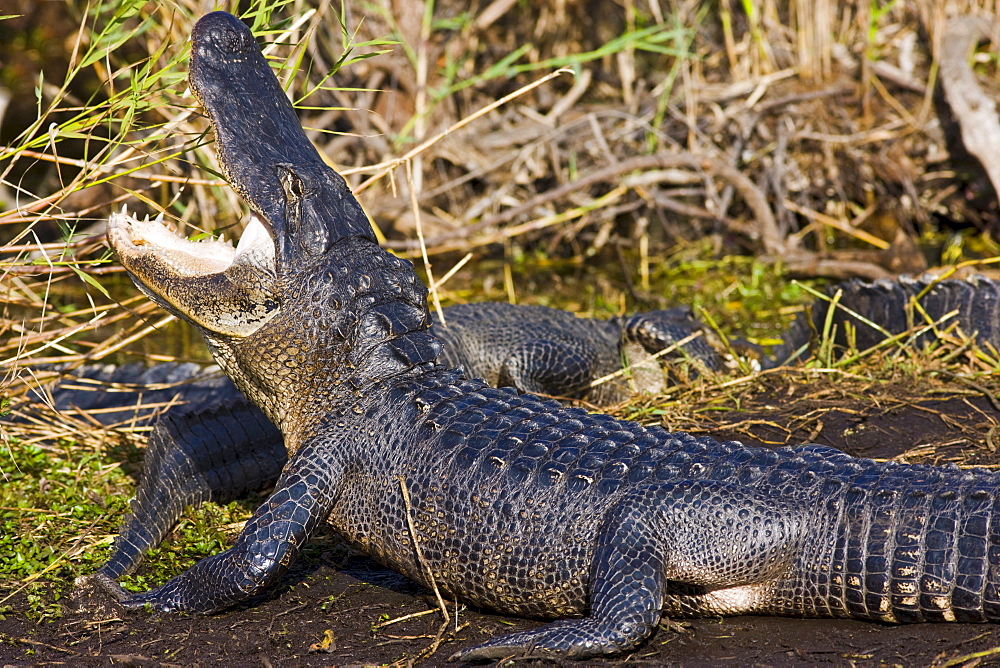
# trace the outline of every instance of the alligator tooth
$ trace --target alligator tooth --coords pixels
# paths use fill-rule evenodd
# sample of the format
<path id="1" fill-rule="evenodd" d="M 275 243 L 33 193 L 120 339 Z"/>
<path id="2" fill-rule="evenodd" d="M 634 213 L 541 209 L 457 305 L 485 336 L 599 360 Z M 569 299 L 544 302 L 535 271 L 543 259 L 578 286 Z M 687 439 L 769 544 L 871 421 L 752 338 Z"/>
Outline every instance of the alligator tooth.
<path id="1" fill-rule="evenodd" d="M 127 204 L 123 202 L 121 213 L 122 216 L 127 217 L 128 217 Z"/>
<path id="2" fill-rule="evenodd" d="M 260 243 L 263 243 L 265 238 L 269 236 L 267 231 L 257 216 L 252 215 L 236 247 L 236 256 L 238 257 L 244 252 Z M 269 237 L 266 242 L 270 243 Z"/>
<path id="3" fill-rule="evenodd" d="M 156 224 L 163 225 L 164 225 L 164 216 L 162 212 L 160 212 L 153 220 L 152 222 Z"/>

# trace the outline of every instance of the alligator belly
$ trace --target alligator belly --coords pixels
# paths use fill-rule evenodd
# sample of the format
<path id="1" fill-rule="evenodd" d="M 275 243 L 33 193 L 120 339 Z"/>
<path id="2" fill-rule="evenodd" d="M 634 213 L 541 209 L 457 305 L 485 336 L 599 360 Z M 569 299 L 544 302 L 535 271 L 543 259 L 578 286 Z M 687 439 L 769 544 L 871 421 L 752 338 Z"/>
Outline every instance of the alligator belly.
<path id="1" fill-rule="evenodd" d="M 707 591 L 698 587 L 679 585 L 671 587 L 664 601 L 663 612 L 666 617 L 700 617 L 725 616 L 766 612 L 765 608 L 774 588 L 773 583 L 760 583 Z"/>

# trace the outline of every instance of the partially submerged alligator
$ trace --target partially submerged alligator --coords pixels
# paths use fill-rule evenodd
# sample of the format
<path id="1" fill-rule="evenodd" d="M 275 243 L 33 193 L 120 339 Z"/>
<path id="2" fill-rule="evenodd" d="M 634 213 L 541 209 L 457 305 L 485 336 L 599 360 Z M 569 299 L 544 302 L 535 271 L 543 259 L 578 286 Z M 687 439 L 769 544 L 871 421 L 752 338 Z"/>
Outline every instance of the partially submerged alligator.
<path id="1" fill-rule="evenodd" d="M 646 312 L 609 320 L 577 318 L 567 312 L 536 306 L 483 303 L 444 308 L 447 327 L 435 324 L 431 331 L 444 344 L 440 362 L 465 368 L 470 376 L 482 378 L 494 386 L 510 386 L 526 392 L 559 397 L 581 398 L 598 405 L 614 404 L 640 392 L 661 392 L 671 370 L 687 359 L 696 373 L 699 368 L 717 370 L 727 366 L 726 351 L 686 307 Z M 870 282 L 851 280 L 831 288 L 827 299 L 817 300 L 782 336 L 782 343 L 769 353 L 743 342 L 740 348 L 754 354 L 762 368 L 772 368 L 802 357 L 814 335 L 826 329 L 829 314 L 836 344 L 865 350 L 922 325 L 929 325 L 906 341 L 920 347 L 934 341 L 940 330 L 956 326 L 982 346 L 1000 350 L 1000 283 L 978 275 L 965 280 L 941 279 L 929 276 Z M 665 370 L 650 357 L 671 350 Z M 617 372 L 620 377 L 606 384 L 593 382 Z"/>
<path id="2" fill-rule="evenodd" d="M 819 446 L 763 450 L 639 426 L 465 378 L 439 361 L 441 343 L 431 334 L 425 291 L 409 264 L 379 249 L 367 220 L 344 183 L 315 153 L 248 29 L 233 16 L 217 11 L 200 19 L 192 36 L 191 84 L 210 114 L 227 177 L 255 214 L 236 251 L 219 246 L 206 261 L 203 244 L 191 244 L 152 222 L 115 214 L 109 224 L 109 239 L 127 271 L 146 294 L 199 329 L 222 368 L 282 432 L 289 457 L 273 493 L 248 522 L 234 545 L 152 591 L 131 595 L 102 573 L 94 576 L 129 608 L 213 612 L 247 599 L 276 581 L 320 522 L 327 521 L 346 541 L 424 585 L 498 611 L 559 620 L 457 652 L 456 659 L 479 659 L 542 653 L 580 657 L 631 650 L 654 632 L 662 616 L 752 613 L 852 617 L 889 622 L 1000 620 L 1000 477 L 992 472 L 872 462 Z"/>
<path id="3" fill-rule="evenodd" d="M 611 319 L 579 318 L 568 312 L 540 306 L 499 303 L 475 303 L 444 308 L 445 323 L 434 322 L 431 331 L 442 343 L 441 362 L 449 366 L 462 367 L 470 377 L 482 378 L 493 386 L 509 386 L 525 392 L 565 398 L 579 398 L 598 405 L 607 405 L 621 401 L 640 391 L 654 393 L 662 390 L 670 374 L 688 361 L 693 372 L 706 368 L 716 370 L 722 368 L 724 359 L 722 348 L 709 342 L 707 329 L 695 319 L 690 309 L 681 307 L 647 312 Z"/>

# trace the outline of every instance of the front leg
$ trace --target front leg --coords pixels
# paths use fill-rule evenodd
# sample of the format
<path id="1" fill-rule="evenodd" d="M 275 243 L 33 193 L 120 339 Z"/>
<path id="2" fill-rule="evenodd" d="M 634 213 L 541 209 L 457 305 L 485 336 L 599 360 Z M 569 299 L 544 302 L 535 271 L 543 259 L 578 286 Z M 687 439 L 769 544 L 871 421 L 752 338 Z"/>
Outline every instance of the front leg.
<path id="1" fill-rule="evenodd" d="M 517 346 L 509 352 L 499 371 L 497 385 L 501 387 L 510 386 L 523 392 L 563 397 L 575 397 L 586 391 L 594 377 L 593 359 L 577 347 L 561 341 L 550 339 L 532 339 Z"/>
<path id="2" fill-rule="evenodd" d="M 203 559 L 188 570 L 160 587 L 144 593 L 129 596 L 121 602 L 127 608 L 138 608 L 148 604 L 160 611 L 216 612 L 248 599 L 274 583 L 288 568 L 318 524 L 328 516 L 334 504 L 340 477 L 329 461 L 329 450 L 321 443 L 304 446 L 289 463 L 277 484 L 276 490 L 247 523 L 233 546 L 224 552 Z"/>

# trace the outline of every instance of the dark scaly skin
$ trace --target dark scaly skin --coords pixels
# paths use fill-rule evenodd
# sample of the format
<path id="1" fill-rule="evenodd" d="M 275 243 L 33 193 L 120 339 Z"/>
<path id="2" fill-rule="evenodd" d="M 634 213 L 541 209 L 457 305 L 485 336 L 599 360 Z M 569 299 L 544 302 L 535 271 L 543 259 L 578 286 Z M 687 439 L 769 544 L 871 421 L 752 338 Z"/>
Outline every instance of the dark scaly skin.
<path id="1" fill-rule="evenodd" d="M 249 493 L 267 487 L 277 479 L 288 458 L 281 435 L 265 416 L 232 388 L 236 395 L 226 404 L 205 408 L 201 406 L 172 411 L 161 418 L 150 435 L 145 456 L 142 481 L 131 504 L 131 511 L 120 530 L 112 556 L 99 572 L 113 579 L 135 571 L 147 550 L 159 544 L 177 521 L 185 506 L 197 506 L 209 500 L 221 503 L 244 497 Z"/>
<path id="2" fill-rule="evenodd" d="M 92 416 L 143 426 L 144 416 L 122 418 L 121 412 L 89 412 L 96 409 L 164 401 L 189 402 L 201 408 L 174 408 L 162 418 L 150 437 L 150 447 L 144 474 L 130 515 L 121 532 L 112 557 L 100 571 L 114 578 L 135 570 L 145 550 L 158 544 L 179 518 L 183 507 L 210 500 L 225 501 L 273 484 L 286 460 L 280 433 L 227 381 L 199 380 L 204 374 L 200 367 L 189 365 L 160 365 L 147 371 L 137 365 L 122 367 L 86 367 L 73 373 L 84 378 L 65 381 L 51 392 L 57 408 L 78 407 Z M 576 345 L 599 340 L 591 332 L 604 336 L 609 350 L 621 326 L 614 322 L 579 319 L 567 313 L 546 308 L 486 304 L 446 309 L 450 328 L 473 338 L 445 338 L 443 359 L 449 364 L 463 362 L 447 354 L 449 350 L 475 351 L 499 324 L 507 327 L 515 316 L 540 339 L 576 336 Z M 854 281 L 842 284 L 841 304 L 872 319 L 883 318 L 889 330 L 901 330 L 903 303 L 930 285 L 924 278 L 870 284 Z M 922 304 L 934 320 L 964 303 L 979 304 L 988 315 L 997 284 L 982 278 L 968 281 L 945 281 L 936 285 L 930 295 L 943 292 L 950 298 Z M 992 333 L 973 320 L 980 311 L 959 308 L 958 322 L 966 332 Z M 509 344 L 509 335 L 502 332 L 489 341 L 505 360 L 518 350 Z M 646 314 L 638 314 L 626 320 L 626 327 L 647 327 L 656 322 Z M 471 368 L 495 375 L 495 361 L 471 358 Z M 118 387 L 119 392 L 99 392 L 88 381 L 98 381 Z M 555 331 L 567 318 L 584 323 L 582 328 Z M 138 388 L 174 383 L 173 387 L 139 393 Z M 659 321 L 674 324 L 674 312 Z M 816 318 L 825 317 L 825 309 L 814 309 Z M 677 341 L 683 330 L 668 332 Z M 686 320 L 684 310 L 678 308 L 676 317 Z M 538 320 L 545 324 L 539 328 L 530 327 Z M 637 339 L 643 333 L 626 332 Z"/>
<path id="3" fill-rule="evenodd" d="M 1000 283 L 981 276 L 974 276 L 966 280 L 952 280 L 935 281 L 928 277 L 913 278 L 903 277 L 893 280 L 884 279 L 872 282 L 852 280 L 838 286 L 830 293 L 842 292 L 839 303 L 881 326 L 891 334 L 899 334 L 913 327 L 927 324 L 927 318 L 936 323 L 954 310 L 955 315 L 937 327 L 946 329 L 956 322 L 966 335 L 974 335 L 979 344 L 1000 350 Z M 857 348 L 863 349 L 876 345 L 884 339 L 884 334 L 843 311 L 837 315 L 852 324 L 857 330 Z M 916 345 L 927 345 L 935 340 L 936 332 L 930 329 L 914 339 Z M 825 302 L 814 307 L 814 322 L 819 324 L 825 316 L 830 303 Z M 920 305 L 927 317 L 912 307 L 911 300 L 918 296 Z M 843 332 L 845 328 L 841 325 L 839 342 L 844 344 Z"/>
<path id="4" fill-rule="evenodd" d="M 875 346 L 892 336 L 933 323 L 940 323 L 935 327 L 904 341 L 916 346 L 925 346 L 935 342 L 939 332 L 957 325 L 964 334 L 973 338 L 981 346 L 1000 351 L 1000 283 L 983 276 L 972 276 L 967 279 L 939 279 L 929 275 L 916 278 L 903 276 L 893 280 L 881 279 L 871 282 L 853 279 L 828 288 L 828 299 L 815 301 L 810 308 L 811 313 L 801 315 L 783 335 L 783 344 L 760 360 L 765 369 L 802 358 L 816 332 L 823 332 L 829 309 L 836 307 L 833 320 L 836 344 L 842 346 L 854 345 L 860 351 Z M 848 337 L 848 327 L 854 331 L 853 338 Z M 878 325 L 880 329 L 873 328 L 866 320 Z"/>
<path id="5" fill-rule="evenodd" d="M 81 413 L 104 424 L 144 427 L 159 415 L 161 420 L 150 436 L 150 454 L 131 514 L 122 530 L 113 555 L 102 571 L 115 578 L 136 568 L 144 551 L 158 544 L 180 516 L 184 506 L 239 498 L 248 491 L 272 485 L 286 460 L 281 433 L 224 377 L 214 376 L 196 364 L 163 364 L 151 367 L 134 364 L 122 366 L 94 365 L 77 368 L 51 387 L 27 393 L 35 404 L 16 405 L 7 420 L 25 420 L 46 392 L 54 409 Z M 538 306 L 483 303 L 445 308 L 447 327 L 436 324 L 432 329 L 445 346 L 440 360 L 448 366 L 462 365 L 469 375 L 531 392 L 562 396 L 579 395 L 594 403 L 619 401 L 636 388 L 648 392 L 664 381 L 659 365 L 644 377 L 637 368 L 628 377 L 628 383 L 614 381 L 589 392 L 590 380 L 621 368 L 623 348 L 632 343 L 642 348 L 635 359 L 664 348 L 699 330 L 688 309 L 680 308 L 636 314 L 626 318 L 607 320 L 578 318 L 569 313 Z M 981 345 L 1000 346 L 1000 284 L 981 276 L 963 280 L 902 277 L 893 281 L 847 281 L 829 290 L 831 297 L 840 292 L 835 322 L 840 343 L 846 343 L 845 322 L 857 328 L 856 345 L 862 349 L 878 344 L 885 335 L 856 317 L 854 313 L 879 324 L 890 334 L 897 334 L 927 320 L 908 303 L 916 297 L 932 322 L 954 311 L 954 322 Z M 812 306 L 812 318 L 802 318 L 785 336 L 790 342 L 764 363 L 768 367 L 809 339 L 812 331 L 821 329 L 831 303 L 820 299 Z M 722 360 L 703 339 L 695 339 L 683 352 L 712 369 Z M 917 345 L 933 342 L 934 332 L 926 332 L 915 339 Z"/>
<path id="6" fill-rule="evenodd" d="M 638 392 L 655 392 L 662 389 L 665 380 L 661 362 L 642 364 L 650 356 L 694 334 L 698 336 L 664 359 L 669 361 L 668 369 L 689 359 L 697 366 L 713 369 L 721 368 L 722 355 L 705 340 L 703 329 L 687 308 L 653 311 L 607 320 L 574 317 L 571 313 L 542 306 L 495 303 L 477 303 L 444 308 L 445 323 L 435 322 L 431 332 L 444 344 L 440 362 L 450 366 L 462 366 L 470 377 L 482 378 L 491 385 L 515 387 L 520 391 L 559 397 L 579 398 L 598 405 L 607 405 L 622 401 Z M 629 372 L 591 388 L 593 381 L 622 370 L 624 364 L 629 366 Z"/>
<path id="7" fill-rule="evenodd" d="M 478 659 L 539 652 L 581 657 L 632 649 L 652 633 L 662 614 L 757 613 L 846 616 L 887 621 L 1000 620 L 997 596 L 1000 575 L 999 478 L 993 473 L 856 460 L 828 448 L 808 446 L 774 452 L 647 428 L 468 380 L 436 362 L 441 346 L 430 334 L 425 290 L 407 263 L 382 251 L 360 228 L 359 209 L 344 205 L 344 188 L 331 177 L 312 190 L 313 174 L 301 180 L 289 155 L 309 149 L 281 144 L 258 156 L 257 177 L 281 181 L 286 205 L 271 208 L 264 221 L 275 238 L 275 270 L 257 275 L 245 264 L 226 276 L 244 275 L 268 301 L 248 304 L 252 325 L 215 322 L 200 289 L 164 295 L 163 285 L 184 286 L 187 279 L 157 275 L 164 267 L 133 261 L 139 252 L 128 241 L 132 224 L 118 219 L 110 237 L 128 271 L 147 293 L 199 327 L 223 368 L 281 429 L 291 456 L 271 497 L 254 515 L 231 549 L 202 561 L 156 590 L 126 597 L 125 606 L 209 612 L 243 601 L 279 578 L 318 523 L 326 520 L 349 542 L 419 582 L 431 584 L 415 555 L 416 540 L 441 590 L 504 612 L 559 620 L 464 650 L 456 658 Z M 212 56 L 237 90 L 258 92 L 251 103 L 287 104 L 269 73 L 248 60 L 249 31 L 230 15 L 215 12 L 201 19 L 193 35 L 195 64 Z M 196 88 L 217 127 L 231 121 L 215 107 L 216 97 L 249 98 L 198 79 Z M 224 288 L 210 297 L 215 305 L 247 292 L 243 283 L 212 279 Z M 401 484 L 409 490 L 415 534 L 410 535 Z M 244 180 L 239 191 L 253 199 L 256 185 Z M 267 135 L 252 133 L 242 140 L 267 143 Z M 229 168 L 230 180 L 246 172 Z"/>
<path id="8" fill-rule="evenodd" d="M 639 392 L 654 393 L 663 389 L 666 380 L 658 364 L 634 369 L 622 377 L 591 389 L 590 382 L 621 369 L 624 363 L 635 364 L 695 333 L 700 335 L 666 358 L 668 374 L 684 358 L 708 369 L 718 370 L 726 364 L 722 352 L 706 340 L 706 328 L 685 308 L 652 311 L 609 320 L 581 318 L 551 308 L 497 303 L 478 303 L 445 308 L 446 327 L 435 322 L 433 331 L 445 347 L 440 361 L 453 366 L 462 365 L 471 376 L 482 378 L 494 386 L 512 386 L 522 391 L 561 397 L 581 398 L 600 406 L 619 402 Z M 955 324 L 967 335 L 974 337 L 978 344 L 1000 350 L 1000 283 L 982 276 L 941 280 L 929 276 L 867 282 L 851 279 L 828 290 L 829 300 L 819 299 L 783 335 L 783 343 L 769 355 L 753 349 L 763 368 L 772 368 L 803 356 L 816 332 L 823 331 L 828 312 L 835 305 L 836 344 L 865 350 L 878 344 L 887 337 L 945 318 L 937 329 L 946 329 Z M 932 328 L 913 338 L 913 345 L 924 346 L 934 342 L 938 333 Z M 847 338 L 848 325 L 856 332 L 852 341 Z M 915 299 L 924 313 L 912 307 Z M 863 320 L 874 322 L 880 329 L 874 328 Z"/>

